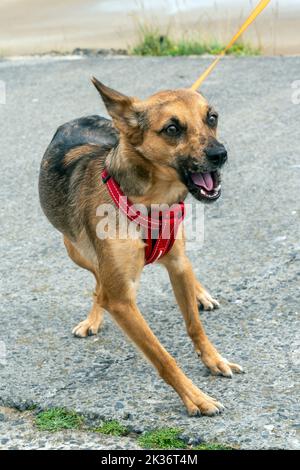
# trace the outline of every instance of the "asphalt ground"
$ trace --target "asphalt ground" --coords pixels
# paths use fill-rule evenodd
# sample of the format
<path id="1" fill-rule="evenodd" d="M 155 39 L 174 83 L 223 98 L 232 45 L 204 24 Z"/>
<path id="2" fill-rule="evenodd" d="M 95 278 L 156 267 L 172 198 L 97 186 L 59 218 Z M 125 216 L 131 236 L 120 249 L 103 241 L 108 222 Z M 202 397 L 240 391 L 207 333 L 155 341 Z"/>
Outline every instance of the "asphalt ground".
<path id="1" fill-rule="evenodd" d="M 175 358 L 190 378 L 203 390 L 223 402 L 226 408 L 223 414 L 214 418 L 189 418 L 177 395 L 157 377 L 155 372 L 107 315 L 103 329 L 97 337 L 78 339 L 71 335 L 72 328 L 85 317 L 90 306 L 93 281 L 90 275 L 72 264 L 65 252 L 60 235 L 50 226 L 39 207 L 37 187 L 40 159 L 58 125 L 76 117 L 96 113 L 107 114 L 88 78 L 92 75 L 125 93 L 144 97 L 160 89 L 189 86 L 211 60 L 203 58 L 86 58 L 72 60 L 67 58 L 0 62 L 0 80 L 6 91 L 6 104 L 0 104 L 0 145 L 1 165 L 0 178 L 1 258 L 0 403 L 7 408 L 26 409 L 34 404 L 43 409 L 54 406 L 70 408 L 82 413 L 90 420 L 117 419 L 135 432 L 162 427 L 180 427 L 186 436 L 247 448 L 299 448 L 299 345 L 299 247 L 299 182 L 300 168 L 299 145 L 299 106 L 293 82 L 299 79 L 300 57 L 252 58 L 225 58 L 201 90 L 220 112 L 220 137 L 229 149 L 229 161 L 223 174 L 223 196 L 217 203 L 205 208 L 204 244 L 189 254 L 199 278 L 221 304 L 221 309 L 201 314 L 208 334 L 224 356 L 241 364 L 247 373 L 228 379 L 211 376 L 195 355 L 173 295 L 166 273 L 158 266 L 146 267 L 142 278 L 138 300 L 139 307 L 162 343 Z M 15 442 L 18 429 L 3 413 L 0 441 L 1 448 L 32 446 L 32 439 Z M 120 438 L 119 447 L 128 448 L 128 443 Z M 67 438 L 60 444 L 66 448 L 70 445 Z M 106 445 L 114 449 L 115 442 Z"/>

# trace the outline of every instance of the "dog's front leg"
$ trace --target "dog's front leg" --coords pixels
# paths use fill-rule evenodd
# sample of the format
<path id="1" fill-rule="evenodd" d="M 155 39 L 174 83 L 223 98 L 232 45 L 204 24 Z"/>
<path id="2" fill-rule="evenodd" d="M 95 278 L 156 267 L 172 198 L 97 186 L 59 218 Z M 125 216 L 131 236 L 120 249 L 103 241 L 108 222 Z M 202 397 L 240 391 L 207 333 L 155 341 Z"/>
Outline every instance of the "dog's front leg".
<path id="1" fill-rule="evenodd" d="M 201 414 L 212 416 L 219 413 L 224 408 L 221 404 L 201 391 L 188 379 L 172 357 L 160 343 L 146 322 L 136 306 L 135 302 L 129 300 L 123 301 L 111 298 L 105 306 L 116 322 L 143 352 L 148 359 L 155 367 L 160 375 L 168 384 L 172 386 L 181 398 L 191 416 Z"/>
<path id="2" fill-rule="evenodd" d="M 176 299 L 185 319 L 187 331 L 193 342 L 196 352 L 206 366 L 210 369 L 213 374 L 231 377 L 233 372 L 240 373 L 243 369 L 237 364 L 231 363 L 221 356 L 212 344 L 207 337 L 199 316 L 196 294 L 196 289 L 195 278 L 191 264 L 184 253 L 180 240 L 178 240 L 169 254 L 162 258 L 161 263 L 165 265 L 168 271 Z"/>
<path id="3" fill-rule="evenodd" d="M 185 405 L 190 415 L 202 414 L 212 416 L 219 413 L 223 408 L 221 404 L 201 391 L 188 379 L 172 357 L 160 343 L 141 314 L 136 304 L 136 296 L 140 275 L 144 266 L 144 243 L 139 240 L 124 240 L 122 243 L 118 240 L 105 241 L 105 246 L 99 241 L 99 253 L 102 246 L 101 257 L 99 255 L 99 278 L 102 288 L 98 301 L 99 305 L 110 313 L 115 321 L 129 337 L 141 350 L 164 380 L 175 389 Z"/>

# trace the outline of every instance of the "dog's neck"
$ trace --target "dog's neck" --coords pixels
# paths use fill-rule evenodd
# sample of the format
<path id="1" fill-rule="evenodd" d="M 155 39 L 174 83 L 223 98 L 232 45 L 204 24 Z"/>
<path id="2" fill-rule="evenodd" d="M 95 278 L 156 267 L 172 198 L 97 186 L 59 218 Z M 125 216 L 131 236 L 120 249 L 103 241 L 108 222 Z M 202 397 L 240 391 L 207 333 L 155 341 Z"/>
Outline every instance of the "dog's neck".
<path id="1" fill-rule="evenodd" d="M 109 173 L 116 181 L 126 196 L 134 203 L 139 204 L 143 204 L 149 208 L 152 204 L 166 204 L 171 205 L 180 201 L 184 200 L 187 194 L 187 189 L 180 181 L 177 175 L 176 170 L 168 166 L 157 165 L 147 159 L 132 146 L 128 143 L 121 140 L 116 147 L 113 148 L 106 159 L 106 167 Z"/>

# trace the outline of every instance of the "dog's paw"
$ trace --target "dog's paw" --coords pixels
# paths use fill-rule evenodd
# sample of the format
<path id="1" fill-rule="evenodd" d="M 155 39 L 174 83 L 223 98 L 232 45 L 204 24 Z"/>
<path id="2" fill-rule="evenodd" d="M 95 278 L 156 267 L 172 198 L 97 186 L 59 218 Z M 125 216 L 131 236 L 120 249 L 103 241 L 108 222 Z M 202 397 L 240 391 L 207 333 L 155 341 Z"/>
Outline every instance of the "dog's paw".
<path id="1" fill-rule="evenodd" d="M 97 320 L 98 321 L 92 321 L 88 319 L 86 319 L 73 328 L 72 333 L 75 336 L 81 338 L 89 336 L 96 335 L 100 329 L 101 325 L 102 322 Z"/>
<path id="2" fill-rule="evenodd" d="M 187 409 L 189 416 L 198 416 L 203 415 L 211 417 L 220 414 L 224 410 L 224 406 L 219 402 L 213 398 L 202 392 L 197 387 L 193 386 L 192 390 L 191 390 L 183 397 L 183 401 Z"/>
<path id="3" fill-rule="evenodd" d="M 205 365 L 211 372 L 214 375 L 221 375 L 228 378 L 232 378 L 233 373 L 244 373 L 243 369 L 240 365 L 233 363 L 229 362 L 228 360 L 224 358 L 217 352 L 213 346 L 211 346 L 206 350 L 201 353 L 197 353 Z"/>
<path id="4" fill-rule="evenodd" d="M 218 309 L 220 306 L 219 302 L 212 297 L 205 289 L 201 290 L 199 289 L 196 294 L 199 308 L 205 310 L 209 310 Z"/>

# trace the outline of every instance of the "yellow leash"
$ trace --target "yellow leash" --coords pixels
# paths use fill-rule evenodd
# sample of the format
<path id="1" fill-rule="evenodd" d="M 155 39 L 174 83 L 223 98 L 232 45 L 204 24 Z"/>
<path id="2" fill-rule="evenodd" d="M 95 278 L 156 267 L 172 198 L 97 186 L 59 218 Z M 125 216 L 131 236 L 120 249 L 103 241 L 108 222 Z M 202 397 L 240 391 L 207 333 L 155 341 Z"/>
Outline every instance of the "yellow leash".
<path id="1" fill-rule="evenodd" d="M 203 82 L 213 70 L 218 63 L 221 59 L 237 40 L 240 36 L 250 25 L 256 18 L 265 8 L 269 4 L 271 0 L 261 0 L 260 2 L 254 9 L 250 15 L 241 27 L 240 29 L 234 36 L 225 48 L 216 58 L 209 67 L 205 70 L 191 87 L 192 90 L 197 90 Z"/>

